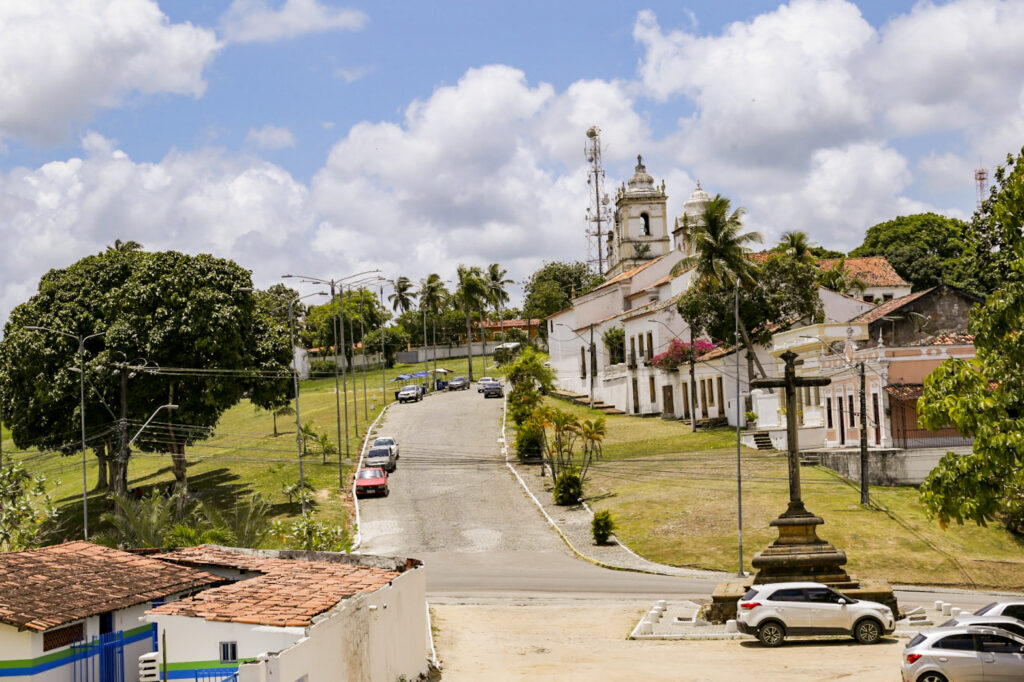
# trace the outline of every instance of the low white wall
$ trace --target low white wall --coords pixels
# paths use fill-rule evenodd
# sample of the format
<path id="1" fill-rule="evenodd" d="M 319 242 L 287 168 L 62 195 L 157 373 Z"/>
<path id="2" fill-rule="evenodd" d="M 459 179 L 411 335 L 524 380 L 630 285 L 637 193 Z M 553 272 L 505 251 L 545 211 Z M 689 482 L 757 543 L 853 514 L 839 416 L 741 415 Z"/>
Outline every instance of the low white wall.
<path id="1" fill-rule="evenodd" d="M 304 636 L 306 629 L 299 627 L 275 627 L 220 621 L 208 621 L 202 618 L 174 615 L 150 614 L 146 618 L 157 624 L 161 637 L 166 633 L 166 652 L 168 664 L 175 664 L 176 669 L 206 668 L 228 665 L 220 663 L 220 642 L 237 642 L 237 654 L 239 659 L 254 658 L 267 651 L 278 650 L 289 646 Z"/>
<path id="2" fill-rule="evenodd" d="M 239 682 L 270 682 L 302 680 L 309 682 L 336 682 L 340 680 L 393 682 L 402 677 L 412 680 L 427 671 L 429 652 L 429 636 L 425 605 L 425 568 L 419 567 L 404 572 L 389 585 L 370 593 L 360 594 L 346 600 L 305 630 L 307 635 L 293 646 L 261 656 L 257 662 L 242 665 L 239 669 Z"/>
<path id="3" fill-rule="evenodd" d="M 951 451 L 961 454 L 969 454 L 971 450 L 970 446 L 953 448 L 929 448 L 902 450 L 869 450 L 869 483 L 873 485 L 894 486 L 915 486 L 921 484 L 947 452 Z M 859 449 L 846 449 L 819 452 L 823 465 L 852 480 L 860 482 L 861 478 L 860 456 Z"/>

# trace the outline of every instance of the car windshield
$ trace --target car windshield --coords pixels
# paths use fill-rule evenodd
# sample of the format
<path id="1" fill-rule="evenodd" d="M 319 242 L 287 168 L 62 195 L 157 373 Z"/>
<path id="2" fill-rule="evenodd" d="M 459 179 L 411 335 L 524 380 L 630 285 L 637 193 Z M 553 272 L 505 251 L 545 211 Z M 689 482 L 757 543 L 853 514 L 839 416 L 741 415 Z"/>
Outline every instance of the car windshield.
<path id="1" fill-rule="evenodd" d="M 379 438 L 374 441 L 373 446 L 385 446 L 394 444 L 394 440 L 391 438 Z"/>
<path id="2" fill-rule="evenodd" d="M 404 387 L 403 386 L 402 391 L 413 391 L 417 390 L 417 387 L 413 385 L 408 385 Z"/>
<path id="3" fill-rule="evenodd" d="M 358 476 L 359 479 L 374 479 L 383 477 L 383 473 L 381 469 L 363 469 L 359 471 Z"/>
<path id="4" fill-rule="evenodd" d="M 379 448 L 377 449 L 371 449 L 367 456 L 371 458 L 378 457 L 389 457 L 390 453 L 388 449 Z"/>
<path id="5" fill-rule="evenodd" d="M 974 615 L 984 615 L 988 612 L 992 610 L 996 605 L 997 607 L 998 602 L 993 602 L 982 607 L 974 612 Z"/>

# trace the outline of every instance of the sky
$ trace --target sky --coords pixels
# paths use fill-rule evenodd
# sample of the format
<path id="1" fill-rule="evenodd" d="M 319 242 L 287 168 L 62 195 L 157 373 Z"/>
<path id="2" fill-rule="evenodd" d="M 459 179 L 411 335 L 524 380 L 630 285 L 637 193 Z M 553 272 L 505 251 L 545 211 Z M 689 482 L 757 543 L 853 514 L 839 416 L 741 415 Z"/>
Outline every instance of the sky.
<path id="1" fill-rule="evenodd" d="M 267 287 L 288 272 L 335 279 L 373 268 L 418 280 L 434 271 L 452 280 L 457 266 L 499 263 L 520 283 L 547 260 L 586 260 L 587 163 L 583 155 L 586 129 L 601 128 L 608 194 L 632 175 L 638 153 L 656 182 L 665 181 L 670 215 L 677 216 L 696 183 L 746 209 L 746 226 L 762 233 L 768 246 L 788 230 L 802 230 L 821 246 L 846 251 L 859 245 L 868 226 L 902 215 L 930 211 L 967 219 L 976 205 L 975 168 L 991 169 L 1024 146 L 1024 1 L 852 2 L 844 0 L 619 2 L 448 0 L 429 2 L 300 0 L 6 0 L 0 3 L 0 322 L 37 290 L 40 276 L 121 240 L 137 240 L 148 250 L 170 249 L 228 257 L 252 271 L 255 285 Z"/>

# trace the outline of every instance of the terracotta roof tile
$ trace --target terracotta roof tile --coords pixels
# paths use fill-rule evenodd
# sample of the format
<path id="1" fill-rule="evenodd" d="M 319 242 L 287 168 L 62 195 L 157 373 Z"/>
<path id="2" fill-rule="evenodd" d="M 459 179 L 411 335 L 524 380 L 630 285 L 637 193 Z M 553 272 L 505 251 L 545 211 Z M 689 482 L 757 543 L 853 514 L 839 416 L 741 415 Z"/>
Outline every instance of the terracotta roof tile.
<path id="1" fill-rule="evenodd" d="M 898 275 L 885 256 L 871 256 L 856 258 L 846 258 L 844 262 L 844 268 L 846 272 L 862 280 L 868 287 L 885 286 L 911 286 L 908 282 Z M 817 262 L 818 267 L 823 270 L 830 269 L 838 259 L 822 259 Z"/>
<path id="2" fill-rule="evenodd" d="M 383 587 L 399 576 L 399 572 L 373 567 L 339 562 L 276 558 L 235 552 L 216 547 L 200 546 L 157 555 L 161 560 L 195 566 L 227 567 L 255 572 L 259 575 L 202 592 L 192 597 L 159 606 L 148 613 L 197 617 L 209 620 L 280 626 L 305 626 L 311 624 L 314 617 L 333 608 L 338 602 L 361 592 L 371 592 Z"/>
<path id="3" fill-rule="evenodd" d="M 855 322 L 871 323 L 897 310 L 907 304 L 933 291 L 934 287 L 902 297 L 893 299 L 880 304 L 856 317 L 850 321 Z"/>
<path id="4" fill-rule="evenodd" d="M 203 571 L 82 541 L 77 541 L 38 549 L 0 554 L 0 621 L 25 629 L 44 631 L 72 621 L 150 601 L 192 589 L 221 583 L 224 579 Z"/>

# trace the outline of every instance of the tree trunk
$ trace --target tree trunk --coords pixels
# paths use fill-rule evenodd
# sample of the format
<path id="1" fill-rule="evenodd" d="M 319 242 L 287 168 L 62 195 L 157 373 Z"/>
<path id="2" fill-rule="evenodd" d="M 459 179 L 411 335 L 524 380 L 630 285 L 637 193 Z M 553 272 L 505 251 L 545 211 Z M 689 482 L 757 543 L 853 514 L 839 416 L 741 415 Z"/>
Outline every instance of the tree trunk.
<path id="1" fill-rule="evenodd" d="M 171 443 L 170 449 L 175 479 L 175 493 L 181 493 L 181 499 L 183 500 L 187 494 L 188 489 L 187 480 L 187 463 L 185 457 L 185 447 L 184 443 L 179 443 L 176 434 L 173 421 L 173 412 L 168 418 L 168 432 Z M 175 385 L 172 381 L 169 388 L 169 403 L 174 404 L 174 391 Z"/>
<path id="2" fill-rule="evenodd" d="M 746 347 L 758 369 L 762 377 L 766 378 L 767 376 L 764 369 L 756 355 L 753 344 L 752 344 L 745 326 L 741 319 L 739 322 L 739 328 Z"/>
<path id="3" fill-rule="evenodd" d="M 98 462 L 98 472 L 96 490 L 102 490 L 108 488 L 107 465 L 107 443 L 104 440 L 96 445 L 94 452 Z"/>
<path id="4" fill-rule="evenodd" d="M 465 310 L 467 335 L 467 353 L 469 369 L 468 370 L 468 378 L 470 382 L 474 382 L 473 367 L 472 343 L 471 324 L 469 308 L 467 307 Z"/>
<path id="5" fill-rule="evenodd" d="M 277 415 L 276 410 L 274 410 L 273 412 L 272 410 L 273 424 L 273 436 L 276 437 L 279 435 L 278 432 L 276 419 Z"/>

